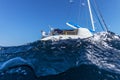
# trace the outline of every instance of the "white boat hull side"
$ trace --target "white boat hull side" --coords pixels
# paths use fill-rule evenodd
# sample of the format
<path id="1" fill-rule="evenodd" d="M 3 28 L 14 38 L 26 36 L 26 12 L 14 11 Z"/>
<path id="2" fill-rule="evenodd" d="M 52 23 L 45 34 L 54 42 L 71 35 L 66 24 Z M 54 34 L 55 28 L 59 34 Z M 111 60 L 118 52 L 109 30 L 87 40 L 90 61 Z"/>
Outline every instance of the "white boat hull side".
<path id="1" fill-rule="evenodd" d="M 79 39 L 87 38 L 93 36 L 93 34 L 86 28 L 78 28 L 78 34 L 76 35 L 54 35 L 43 38 L 41 40 L 45 41 L 50 40 L 55 40 L 55 41 L 59 40 L 72 39 L 77 39 L 81 38 Z"/>
<path id="2" fill-rule="evenodd" d="M 86 28 L 78 28 L 78 34 L 77 35 L 81 37 L 79 38 L 87 38 L 93 36 L 93 34 Z"/>

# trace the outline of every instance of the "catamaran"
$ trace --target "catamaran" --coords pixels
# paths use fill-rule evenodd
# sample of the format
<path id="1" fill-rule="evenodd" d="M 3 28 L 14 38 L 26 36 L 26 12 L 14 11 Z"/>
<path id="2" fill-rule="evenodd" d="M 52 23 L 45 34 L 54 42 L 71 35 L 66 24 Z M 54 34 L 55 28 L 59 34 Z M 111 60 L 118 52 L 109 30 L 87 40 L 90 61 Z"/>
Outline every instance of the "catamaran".
<path id="1" fill-rule="evenodd" d="M 91 7 L 91 3 L 90 0 L 87 0 L 87 3 L 89 12 L 90 20 L 92 28 L 92 31 L 87 28 L 81 27 L 78 25 L 73 24 L 69 22 L 66 23 L 66 25 L 74 29 L 66 30 L 61 29 L 63 30 L 59 29 L 51 29 L 49 34 L 47 36 L 46 34 L 43 30 L 42 32 L 42 36 L 41 40 L 45 41 L 50 40 L 56 41 L 60 40 L 71 39 L 82 39 L 87 38 L 93 36 L 94 33 L 93 32 L 97 31 L 95 30 L 95 26 L 94 22 L 93 15 Z M 108 31 L 107 27 L 103 18 L 98 7 L 97 6 L 95 2 L 94 8 L 95 7 L 97 15 L 98 18 L 100 23 L 101 23 L 102 27 L 105 31 Z M 93 0 L 94 2 L 96 1 L 94 0 Z"/>

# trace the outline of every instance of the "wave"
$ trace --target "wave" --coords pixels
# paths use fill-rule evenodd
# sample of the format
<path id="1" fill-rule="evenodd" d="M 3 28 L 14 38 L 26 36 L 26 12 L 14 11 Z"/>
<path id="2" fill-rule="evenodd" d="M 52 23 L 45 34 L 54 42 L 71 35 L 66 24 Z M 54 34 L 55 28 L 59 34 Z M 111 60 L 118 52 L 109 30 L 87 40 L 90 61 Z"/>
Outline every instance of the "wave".
<path id="1" fill-rule="evenodd" d="M 20 69 L 16 67 L 14 71 L 14 67 L 24 66 L 28 66 L 33 70 L 32 74 L 34 73 L 36 77 L 36 79 L 45 79 L 51 75 L 55 76 L 54 77 L 58 76 L 60 77 L 65 75 L 69 77 L 69 79 L 65 78 L 65 80 L 72 80 L 74 78 L 70 79 L 70 76 L 74 75 L 79 75 L 77 79 L 75 78 L 74 80 L 85 80 L 89 80 L 90 77 L 93 73 L 96 77 L 98 76 L 102 77 L 104 75 L 105 77 L 101 79 L 104 79 L 106 76 L 107 80 L 110 80 L 115 80 L 120 79 L 119 77 L 114 77 L 117 76 L 120 74 L 120 39 L 119 35 L 117 35 L 111 32 L 100 32 L 102 33 L 98 33 L 91 37 L 90 38 L 82 39 L 71 40 L 71 39 L 66 40 L 54 41 L 38 41 L 31 43 L 30 44 L 16 47 L 1 47 L 0 54 L 0 70 L 2 74 L 4 73 L 3 77 L 7 72 L 11 74 L 16 73 L 16 70 Z M 88 72 L 88 78 L 82 78 L 83 74 L 82 75 L 81 70 L 89 71 Z M 96 80 L 94 79 L 100 80 L 94 77 L 90 79 L 92 80 Z M 95 71 L 97 68 L 98 72 L 93 72 L 91 71 Z M 78 71 L 78 74 L 76 71 L 75 74 L 73 70 Z M 105 75 L 106 72 L 109 76 Z M 109 79 L 110 75 L 112 75 L 111 78 Z M 84 72 L 84 74 L 87 74 L 87 72 Z M 91 75 L 90 76 L 90 71 L 91 73 Z M 56 79 L 58 80 L 62 79 L 60 78 L 61 79 Z M 74 73 L 73 75 L 72 72 Z M 98 73 L 100 72 L 101 74 Z M 80 77 L 81 75 L 81 79 Z"/>

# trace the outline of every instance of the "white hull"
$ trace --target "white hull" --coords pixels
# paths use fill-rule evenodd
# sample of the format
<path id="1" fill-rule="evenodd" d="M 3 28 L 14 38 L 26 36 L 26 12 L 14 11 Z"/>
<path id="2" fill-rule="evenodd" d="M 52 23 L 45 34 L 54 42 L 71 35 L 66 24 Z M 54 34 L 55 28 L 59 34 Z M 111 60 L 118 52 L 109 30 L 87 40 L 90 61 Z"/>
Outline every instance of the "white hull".
<path id="1" fill-rule="evenodd" d="M 78 39 L 89 38 L 87 37 L 81 36 L 83 37 L 76 35 L 53 35 L 55 36 L 50 36 L 40 39 L 43 41 L 51 40 L 55 41 L 68 39 Z M 89 37 L 90 37 L 90 36 L 89 35 Z"/>
<path id="2" fill-rule="evenodd" d="M 81 38 L 79 39 L 87 38 L 93 36 L 93 34 L 86 28 L 78 28 L 78 34 L 76 35 L 56 35 L 48 36 L 44 38 L 40 39 L 44 41 L 51 40 L 55 40 L 55 41 L 59 40 L 72 39 L 77 39 Z"/>

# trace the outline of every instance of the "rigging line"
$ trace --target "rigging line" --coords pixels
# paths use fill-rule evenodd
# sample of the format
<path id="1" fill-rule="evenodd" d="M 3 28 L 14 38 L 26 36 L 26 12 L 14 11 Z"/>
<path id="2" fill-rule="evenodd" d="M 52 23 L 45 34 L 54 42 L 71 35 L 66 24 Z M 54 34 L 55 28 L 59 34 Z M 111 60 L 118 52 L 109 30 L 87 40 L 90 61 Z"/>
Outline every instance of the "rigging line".
<path id="1" fill-rule="evenodd" d="M 69 2 L 67 8 L 68 9 L 67 12 L 67 21 L 68 23 L 71 19 L 71 12 L 72 8 L 73 0 L 69 0 Z"/>
<path id="2" fill-rule="evenodd" d="M 96 7 L 97 6 L 94 1 L 94 5 L 96 6 L 93 6 L 94 11 L 96 15 L 101 26 L 103 30 L 105 30 L 105 26 L 99 13 Z"/>
<path id="3" fill-rule="evenodd" d="M 78 24 L 81 23 L 83 11 L 82 7 L 86 6 L 82 4 L 84 3 L 83 0 L 79 0 L 78 11 L 78 19 L 77 17 Z M 80 22 L 79 23 L 79 21 L 80 21 Z"/>
<path id="4" fill-rule="evenodd" d="M 97 18 L 100 24 L 100 25 L 104 31 L 104 29 L 103 25 L 101 21 L 101 20 L 97 14 L 97 12 L 96 12 L 94 7 L 91 3 L 92 8 L 93 6 L 93 10 L 95 14 L 95 15 Z"/>
<path id="5" fill-rule="evenodd" d="M 77 21 L 79 25 L 79 22 L 81 14 L 81 4 L 82 0 L 80 0 L 78 7 L 79 7 L 78 10 L 78 16 Z"/>
<path id="6" fill-rule="evenodd" d="M 82 23 L 81 25 L 84 26 L 88 26 L 87 20 L 87 16 L 86 7 L 87 6 L 85 0 L 80 0 L 79 15 L 78 20 L 79 21 L 80 19 L 80 23 Z M 82 25 L 83 23 L 86 24 L 87 25 Z M 83 16 L 84 16 L 84 17 L 83 18 Z M 81 22 L 81 20 L 82 20 L 82 21 Z M 79 22 L 78 21 L 78 23 L 79 23 Z"/>
<path id="7" fill-rule="evenodd" d="M 69 0 L 68 9 L 67 14 L 68 12 L 68 22 L 71 21 L 72 21 L 73 9 L 75 3 L 74 0 Z"/>
<path id="8" fill-rule="evenodd" d="M 108 31 L 108 28 L 102 15 L 102 14 L 99 9 L 95 0 L 92 1 L 94 2 L 97 12 L 98 10 L 99 16 L 101 17 L 102 23 L 103 21 L 105 31 Z"/>
<path id="9" fill-rule="evenodd" d="M 68 3 L 67 10 L 68 8 L 67 13 L 67 21 L 71 20 L 70 19 L 70 5 Z M 69 1 L 69 3 L 70 3 L 70 2 Z"/>
<path id="10" fill-rule="evenodd" d="M 86 6 L 87 6 L 85 0 L 82 0 L 81 6 L 84 7 L 82 9 L 83 13 L 82 14 L 83 17 L 82 18 L 84 25 L 85 26 L 87 27 L 88 26 L 87 21 L 87 17 Z"/>
<path id="11" fill-rule="evenodd" d="M 96 10 L 94 6 L 94 4 L 91 4 L 92 7 L 95 15 L 98 20 L 98 21 L 100 24 L 100 25 L 104 31 L 104 26 L 103 28 L 104 25 L 100 18 L 100 15 L 97 15 L 98 11 L 97 13 Z"/>

